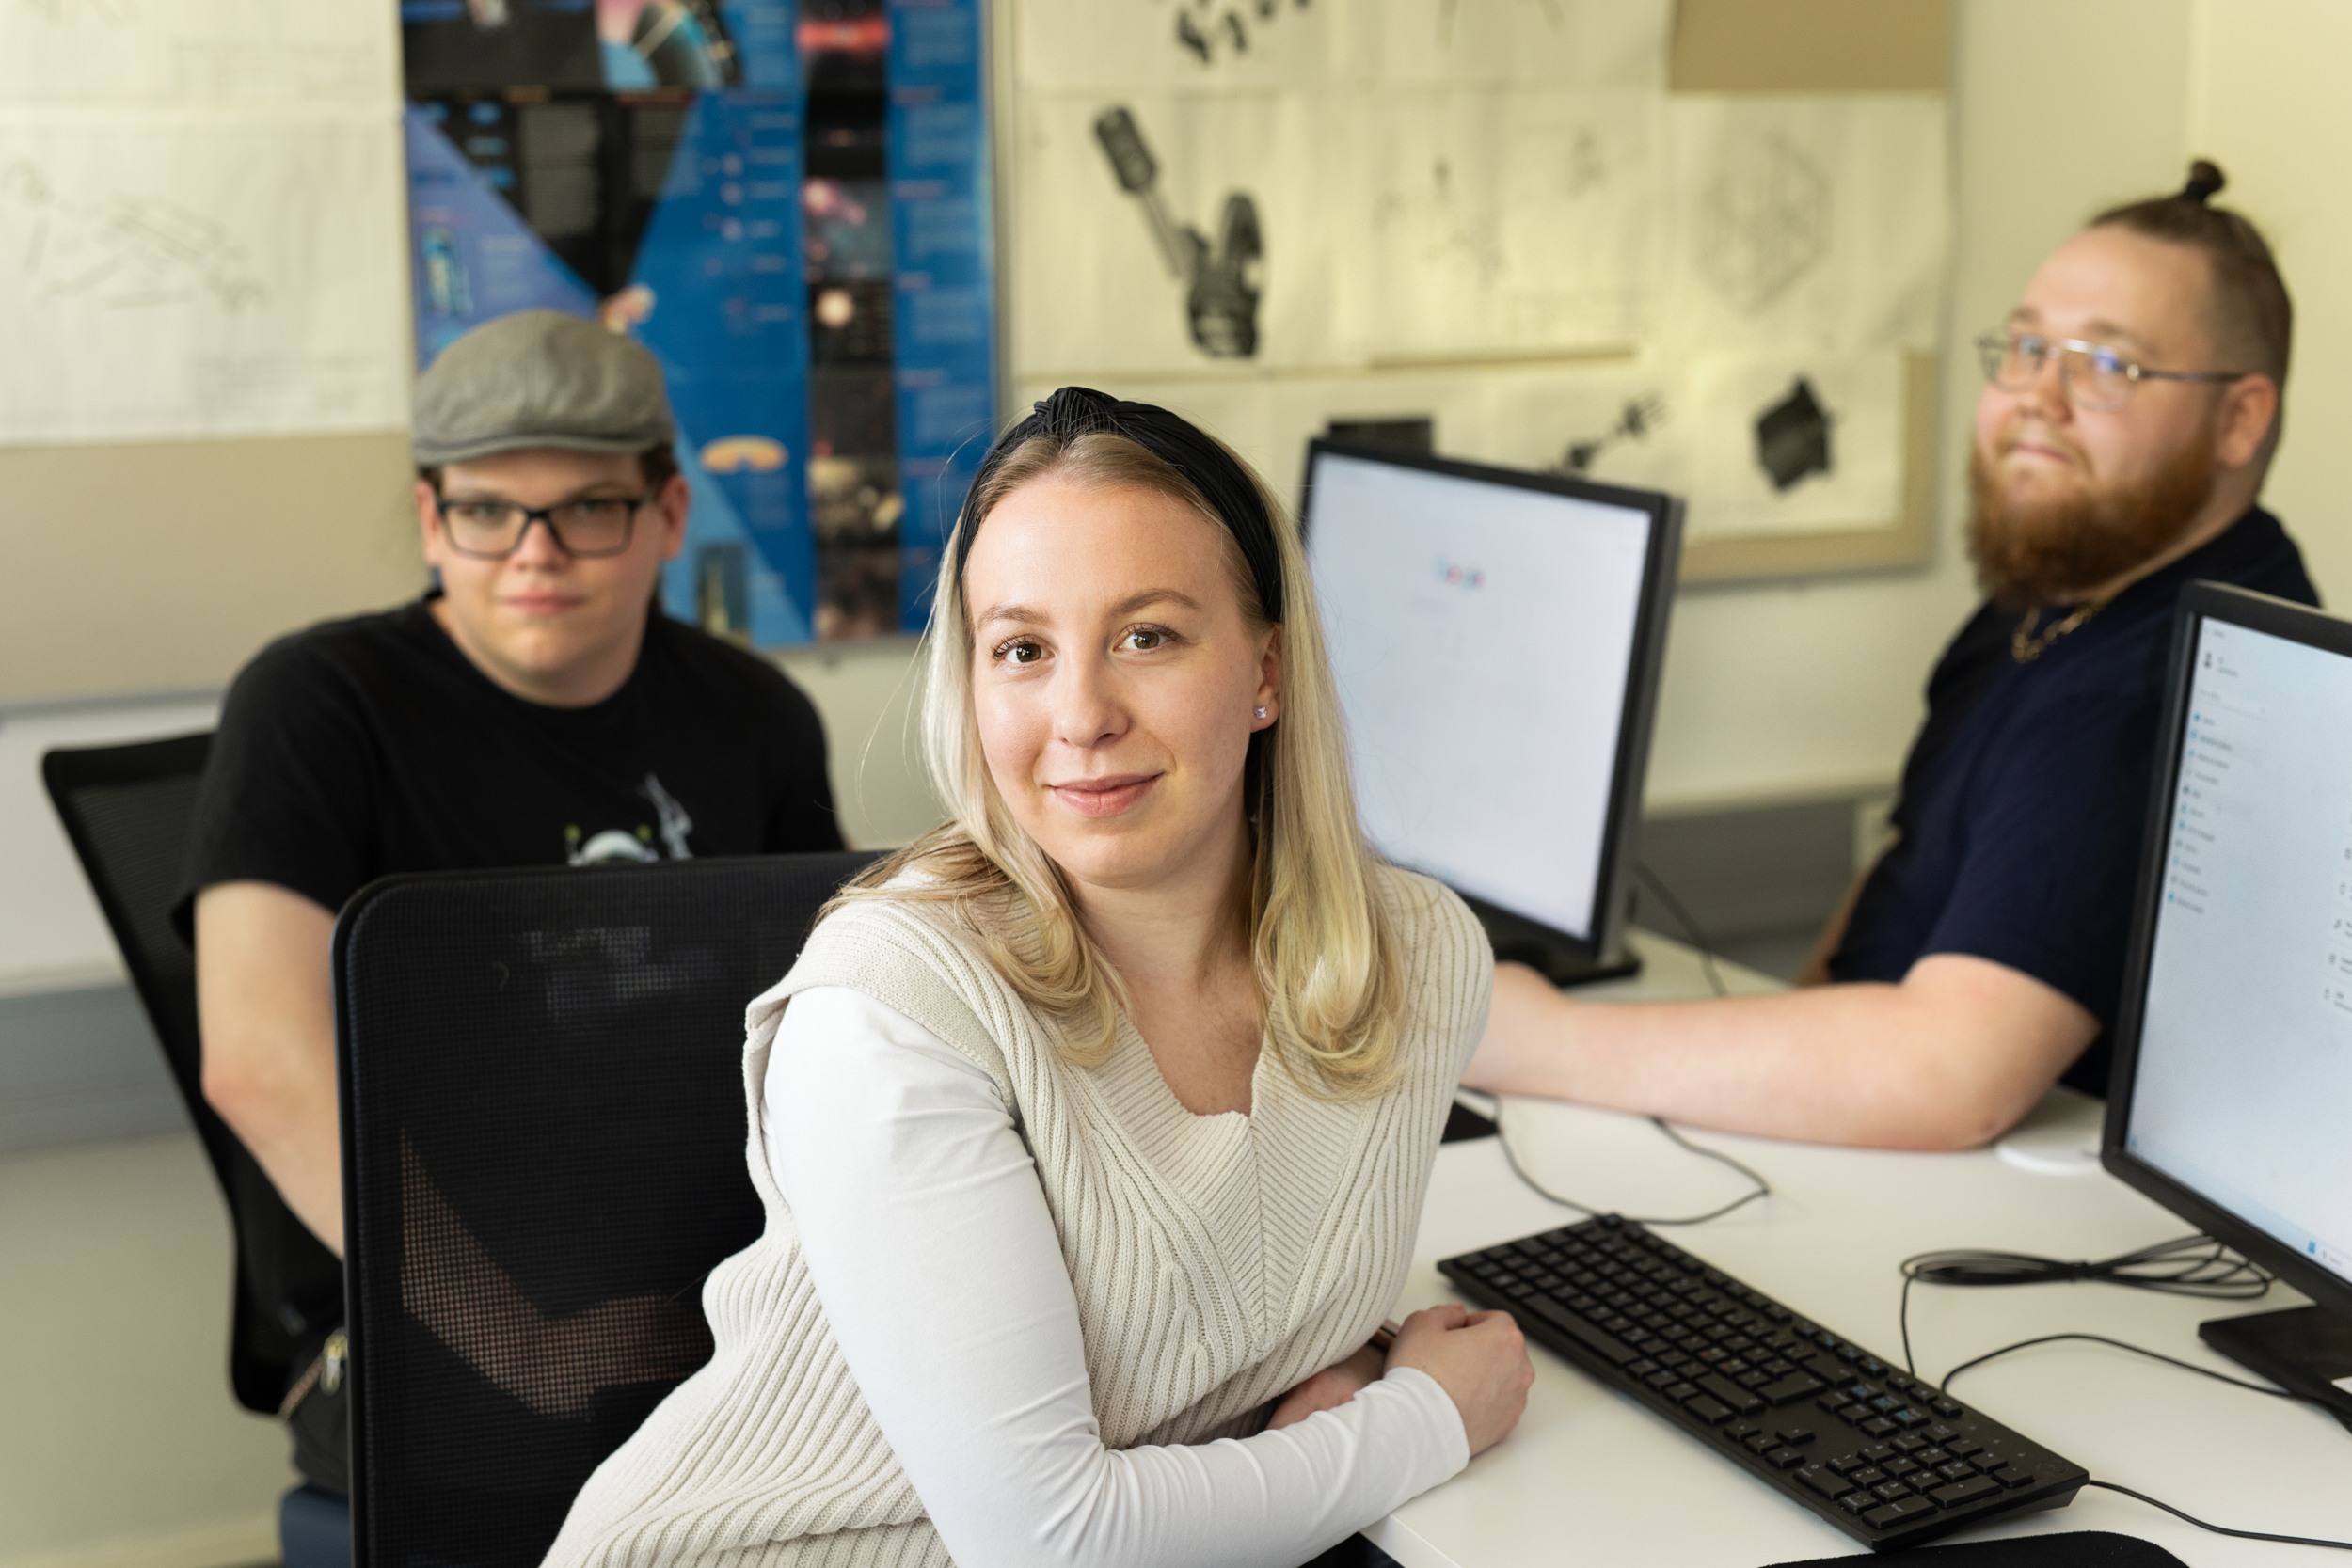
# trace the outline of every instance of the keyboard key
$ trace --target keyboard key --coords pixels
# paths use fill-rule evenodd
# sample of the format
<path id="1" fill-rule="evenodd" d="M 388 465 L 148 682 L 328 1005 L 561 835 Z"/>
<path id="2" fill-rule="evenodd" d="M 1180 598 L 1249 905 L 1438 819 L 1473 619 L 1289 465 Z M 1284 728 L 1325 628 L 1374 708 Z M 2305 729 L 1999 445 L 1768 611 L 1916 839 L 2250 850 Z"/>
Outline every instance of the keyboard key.
<path id="1" fill-rule="evenodd" d="M 1979 1473 L 1963 1462 L 1959 1460 L 1953 1460 L 1936 1466 L 1936 1472 L 1949 1481 L 1964 1481 Z"/>
<path id="2" fill-rule="evenodd" d="M 1972 1439 L 1964 1437 L 1946 1439 L 1943 1444 L 1946 1450 L 1956 1458 L 1963 1459 L 1981 1450 L 1982 1446 Z"/>
<path id="3" fill-rule="evenodd" d="M 1758 1432 L 1741 1440 L 1741 1446 L 1757 1454 L 1764 1454 L 1779 1447 L 1776 1439 L 1770 1433 Z"/>
<path id="4" fill-rule="evenodd" d="M 1893 1433 L 1898 1430 L 1894 1422 L 1883 1418 L 1874 1416 L 1858 1423 L 1860 1430 L 1872 1436 L 1885 1436 Z"/>
<path id="5" fill-rule="evenodd" d="M 1895 1439 L 1892 1445 L 1898 1451 L 1907 1454 L 1915 1454 L 1930 1445 L 1925 1437 L 1915 1434 L 1906 1434 Z"/>
<path id="6" fill-rule="evenodd" d="M 1866 1522 L 1881 1529 L 1936 1512 L 1936 1505 L 1928 1498 L 1915 1497 L 1885 1503 L 1862 1514 Z"/>
<path id="7" fill-rule="evenodd" d="M 1794 1424 L 1782 1424 L 1775 1431 L 1775 1435 L 1783 1445 L 1802 1448 L 1816 1441 L 1816 1433 L 1805 1426 Z"/>
<path id="8" fill-rule="evenodd" d="M 1538 1298 L 1526 1303 L 1528 1310 L 1547 1323 L 1567 1334 L 1614 1365 L 1622 1366 L 1638 1358 L 1636 1352 L 1624 1343 L 1548 1300 Z"/>
<path id="9" fill-rule="evenodd" d="M 1821 1497 L 1833 1501 L 1854 1491 L 1852 1485 L 1827 1466 L 1819 1464 L 1804 1465 L 1797 1470 L 1796 1479 Z"/>
<path id="10" fill-rule="evenodd" d="M 1823 1384 L 1805 1373 L 1793 1371 L 1756 1390 L 1758 1395 L 1772 1404 L 1778 1405 L 1803 1399 L 1820 1390 Z"/>
<path id="11" fill-rule="evenodd" d="M 1694 1379 L 1701 1389 L 1742 1414 L 1751 1414 L 1765 1408 L 1764 1402 L 1739 1385 L 1717 1373 L 1710 1372 Z"/>
<path id="12" fill-rule="evenodd" d="M 1703 1393 L 1695 1393 L 1683 1401 L 1684 1408 L 1702 1422 L 1711 1425 L 1724 1421 L 1733 1414 L 1727 1405 Z"/>
<path id="13" fill-rule="evenodd" d="M 1973 1501 L 1980 1497 L 1997 1494 L 2001 1489 L 2000 1483 L 1989 1476 L 1978 1475 L 1965 1480 L 1935 1487 L 1929 1494 L 1937 1503 L 1945 1507 L 1951 1507 Z"/>
<path id="14" fill-rule="evenodd" d="M 1893 1446 L 1885 1444 L 1876 1444 L 1860 1449 L 1860 1457 L 1867 1463 L 1882 1464 L 1886 1460 L 1895 1456 L 1898 1451 Z"/>
<path id="15" fill-rule="evenodd" d="M 1864 1463 L 1859 1455 L 1854 1453 L 1849 1453 L 1830 1459 L 1825 1462 L 1830 1469 L 1842 1476 L 1847 1475 L 1863 1467 Z"/>
<path id="16" fill-rule="evenodd" d="M 2013 1467 L 2004 1467 L 1989 1473 L 1985 1479 L 1996 1480 L 2005 1487 L 2010 1490 L 2018 1490 L 2033 1485 L 2037 1479 L 2033 1473 Z"/>
<path id="17" fill-rule="evenodd" d="M 1804 1464 L 1804 1456 L 1801 1449 L 1790 1447 L 1782 1447 L 1765 1454 L 1766 1462 L 1777 1469 L 1791 1469 Z"/>
<path id="18" fill-rule="evenodd" d="M 1884 1501 L 1893 1501 L 1912 1495 L 1912 1489 L 1902 1481 L 1889 1480 L 1870 1488 L 1873 1495 Z"/>
<path id="19" fill-rule="evenodd" d="M 1883 1469 L 1875 1465 L 1867 1465 L 1848 1472 L 1848 1479 L 1859 1487 L 1873 1488 L 1890 1479 Z"/>

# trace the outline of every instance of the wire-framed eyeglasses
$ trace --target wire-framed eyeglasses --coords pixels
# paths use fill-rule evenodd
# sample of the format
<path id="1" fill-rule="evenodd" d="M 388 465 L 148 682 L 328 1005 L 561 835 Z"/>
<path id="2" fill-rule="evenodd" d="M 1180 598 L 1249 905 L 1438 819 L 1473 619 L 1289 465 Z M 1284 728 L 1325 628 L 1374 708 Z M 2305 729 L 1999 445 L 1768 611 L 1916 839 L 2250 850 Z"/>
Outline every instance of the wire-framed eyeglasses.
<path id="1" fill-rule="evenodd" d="M 2228 384 L 2258 372 L 2251 372 L 2174 371 L 2149 368 L 2112 347 L 2077 339 L 2049 339 L 2034 332 L 1986 333 L 1975 340 L 1988 383 L 2006 390 L 2025 390 L 2036 383 L 2054 357 L 2058 365 L 2061 387 L 2076 407 L 2100 412 L 2122 408 L 2140 381 L 2160 380 L 2205 384 Z"/>
<path id="2" fill-rule="evenodd" d="M 499 499 L 450 499 L 435 494 L 449 542 L 459 554 L 485 560 L 503 559 L 516 552 L 533 521 L 545 524 L 558 548 L 576 558 L 608 557 L 624 553 L 630 544 L 637 511 L 657 499 L 657 492 L 627 497 L 599 496 L 573 499 L 538 509 Z"/>

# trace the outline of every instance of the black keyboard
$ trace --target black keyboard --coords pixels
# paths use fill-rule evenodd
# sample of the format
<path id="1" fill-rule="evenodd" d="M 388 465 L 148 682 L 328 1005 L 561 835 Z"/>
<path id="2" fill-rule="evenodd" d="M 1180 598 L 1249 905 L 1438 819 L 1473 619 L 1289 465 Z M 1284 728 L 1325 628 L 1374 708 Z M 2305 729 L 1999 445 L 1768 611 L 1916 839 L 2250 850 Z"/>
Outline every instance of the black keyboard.
<path id="1" fill-rule="evenodd" d="M 1444 1260 L 1438 1270 L 1470 1298 L 1511 1312 L 1527 1336 L 1645 1404 L 1791 1498 L 1874 1548 L 1894 1550 L 2003 1513 L 2067 1504 L 2088 1477 L 2084 1470 L 1630 1222 L 1613 1214 Z"/>

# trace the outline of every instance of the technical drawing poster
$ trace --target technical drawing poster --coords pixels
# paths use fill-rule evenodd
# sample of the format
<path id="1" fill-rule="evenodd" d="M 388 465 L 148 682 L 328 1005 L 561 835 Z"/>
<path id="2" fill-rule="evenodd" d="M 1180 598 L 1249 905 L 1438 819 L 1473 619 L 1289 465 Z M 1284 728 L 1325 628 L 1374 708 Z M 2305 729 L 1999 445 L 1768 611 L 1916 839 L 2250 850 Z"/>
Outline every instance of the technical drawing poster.
<path id="1" fill-rule="evenodd" d="M 397 429 L 406 421 L 409 370 L 400 316 L 396 35 L 389 8 L 299 0 L 0 0 L 0 333 L 12 372 L 0 380 L 0 443 L 138 440 Z"/>
<path id="2" fill-rule="evenodd" d="M 1668 283 L 1661 330 L 1676 346 L 1776 341 L 1815 349 L 1933 346 L 1949 232 L 1946 167 L 1946 112 L 1942 95 L 1888 93 L 1836 95 L 1676 95 L 1667 109 L 1672 157 Z"/>
<path id="3" fill-rule="evenodd" d="M 1327 118 L 1337 110 L 1322 96 L 1236 90 L 1211 95 L 1161 92 L 1025 94 L 1020 106 L 1023 175 L 1015 190 L 1016 364 L 1069 374 L 1154 373 L 1220 362 L 1290 368 L 1343 362 L 1340 316 L 1354 201 L 1346 193 L 1349 165 Z"/>
<path id="4" fill-rule="evenodd" d="M 1360 351 L 1370 360 L 1632 348 L 1647 329 L 1657 246 L 1659 95 L 1629 91 L 1562 92 L 1515 87 L 1495 89 L 1403 89 L 1359 107 L 1343 145 L 1354 156 L 1356 172 L 1333 187 L 1361 194 L 1365 265 L 1340 271 L 1341 318 L 1361 335 Z"/>
<path id="5" fill-rule="evenodd" d="M 0 0 L 0 103 L 325 103 L 343 107 L 395 105 L 399 84 L 395 18 L 389 5 L 342 0 Z"/>
<path id="6" fill-rule="evenodd" d="M 125 111 L 49 106 L 0 109 L 0 336 L 10 368 L 0 379 L 0 443 L 159 439 L 379 430 L 405 424 L 408 370 L 399 302 L 398 149 L 389 126 L 371 117 L 219 115 L 198 111 Z"/>

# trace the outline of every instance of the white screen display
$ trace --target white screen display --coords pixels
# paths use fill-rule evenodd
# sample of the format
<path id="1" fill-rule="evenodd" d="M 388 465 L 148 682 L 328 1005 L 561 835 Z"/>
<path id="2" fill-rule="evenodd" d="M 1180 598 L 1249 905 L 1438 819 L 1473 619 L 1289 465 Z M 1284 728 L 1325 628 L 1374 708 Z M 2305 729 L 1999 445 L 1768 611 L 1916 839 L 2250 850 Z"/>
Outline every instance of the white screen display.
<path id="1" fill-rule="evenodd" d="M 2206 619 L 2198 635 L 2125 1146 L 2139 1159 L 2339 1276 L 2352 1281 L 2352 659 L 2240 626 Z"/>
<path id="2" fill-rule="evenodd" d="M 1595 936 L 1596 899 L 1651 527 L 1648 514 L 1537 490 L 1323 452 L 1312 469 L 1308 550 L 1348 733 L 1352 769 L 1368 838 L 1390 859 L 1505 910 L 1582 939 Z"/>

